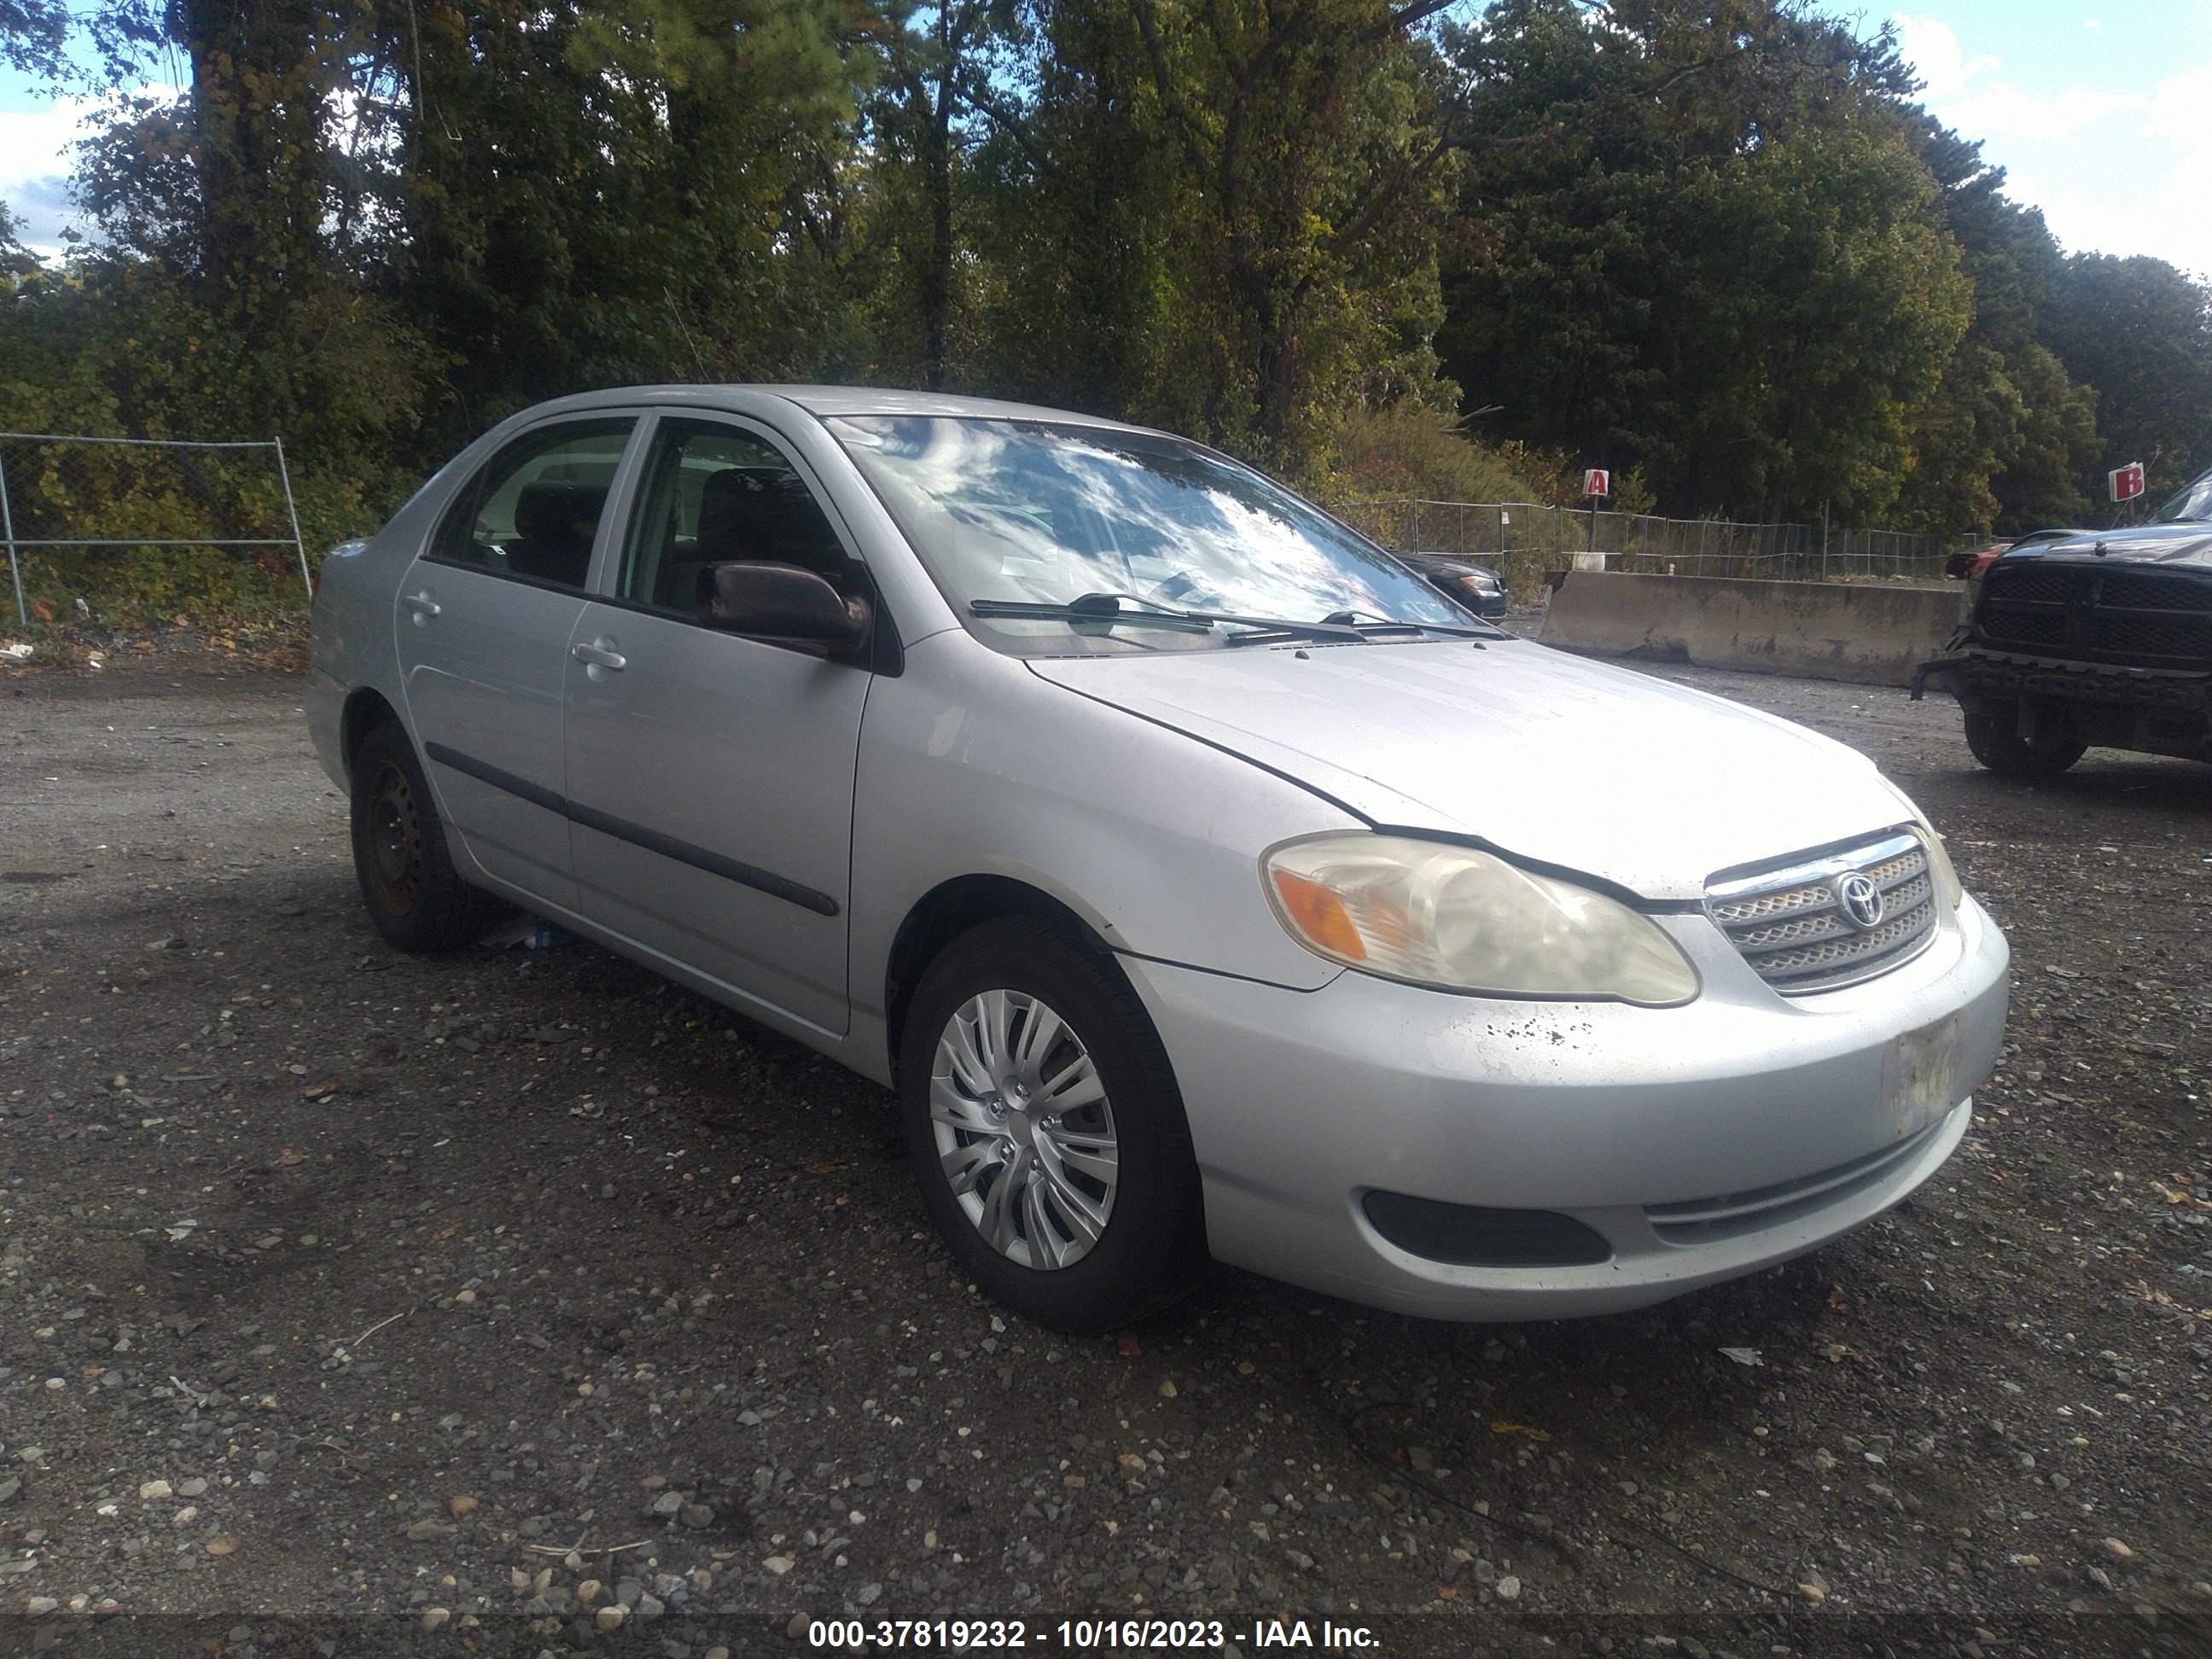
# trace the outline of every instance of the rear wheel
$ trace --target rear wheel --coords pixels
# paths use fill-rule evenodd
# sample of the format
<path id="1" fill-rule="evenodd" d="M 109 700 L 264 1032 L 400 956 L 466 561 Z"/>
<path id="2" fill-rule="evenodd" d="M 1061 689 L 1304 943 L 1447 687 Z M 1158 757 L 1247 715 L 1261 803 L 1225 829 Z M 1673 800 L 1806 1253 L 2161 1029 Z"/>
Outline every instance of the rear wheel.
<path id="1" fill-rule="evenodd" d="M 2030 741 L 2019 736 L 2017 707 L 2012 704 L 1967 708 L 1964 715 L 1966 738 L 1971 751 L 1984 766 L 2002 775 L 2031 781 L 2044 781 L 2058 777 L 2081 758 L 2087 746 L 2063 732 Z"/>
<path id="2" fill-rule="evenodd" d="M 462 881 L 451 860 L 447 837 L 412 745 L 398 725 L 386 720 L 363 737 L 352 764 L 350 799 L 351 836 L 357 877 L 367 908 L 379 932 L 391 943 L 409 951 L 434 953 L 474 943 L 505 908 L 500 900 Z"/>
<path id="3" fill-rule="evenodd" d="M 901 1109 L 908 1157 L 929 1211 L 963 1273 L 994 1297 L 1045 1326 L 1075 1333 L 1125 1325 L 1190 1287 L 1207 1265 L 1199 1181 L 1183 1111 L 1166 1054 L 1140 1004 L 1110 957 L 1060 929 L 1028 918 L 988 922 L 951 945 L 923 975 L 908 1012 L 902 1045 Z"/>

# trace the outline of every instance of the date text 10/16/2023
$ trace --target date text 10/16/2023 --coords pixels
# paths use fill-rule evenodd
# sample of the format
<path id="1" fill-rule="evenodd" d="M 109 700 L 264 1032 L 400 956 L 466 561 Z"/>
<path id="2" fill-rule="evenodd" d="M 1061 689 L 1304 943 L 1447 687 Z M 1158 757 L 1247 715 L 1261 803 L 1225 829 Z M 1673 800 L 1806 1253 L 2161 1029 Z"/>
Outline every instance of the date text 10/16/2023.
<path id="1" fill-rule="evenodd" d="M 1022 1620 L 834 1620 L 810 1621 L 806 1633 L 810 1647 L 854 1651 L 1004 1649 L 1092 1652 L 1113 1650 L 1218 1650 L 1232 1641 L 1255 1650 L 1306 1649 L 1372 1651 L 1380 1646 L 1378 1636 L 1366 1626 L 1292 1618 L 1251 1620 L 1127 1619 L 1076 1619 L 1036 1624 Z"/>

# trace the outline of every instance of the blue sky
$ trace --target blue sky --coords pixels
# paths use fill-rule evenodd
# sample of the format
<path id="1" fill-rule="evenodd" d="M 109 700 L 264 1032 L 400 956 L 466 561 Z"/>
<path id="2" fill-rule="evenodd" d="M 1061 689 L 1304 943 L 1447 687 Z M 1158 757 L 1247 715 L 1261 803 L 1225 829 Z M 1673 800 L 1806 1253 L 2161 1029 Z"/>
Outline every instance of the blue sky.
<path id="1" fill-rule="evenodd" d="M 1828 8 L 1871 30 L 1887 15 L 1898 24 L 1906 55 L 1927 84 L 1923 98 L 1942 120 L 1984 143 L 1986 158 L 2008 168 L 2014 197 L 2043 208 L 2052 229 L 2069 250 L 2154 254 L 2212 278 L 2212 0 L 1917 0 L 1895 13 L 1844 2 Z M 93 100 L 52 98 L 0 68 L 0 196 L 23 222 L 25 241 L 52 249 L 70 215 L 66 149 Z"/>
<path id="2" fill-rule="evenodd" d="M 2069 250 L 2153 254 L 2212 279 L 2212 0 L 1929 0 L 1893 14 L 1906 55 L 1927 86 L 1921 97 L 1946 125 L 1984 143 L 1985 159 L 2007 167 L 2011 194 L 2043 209 L 2052 230 Z"/>

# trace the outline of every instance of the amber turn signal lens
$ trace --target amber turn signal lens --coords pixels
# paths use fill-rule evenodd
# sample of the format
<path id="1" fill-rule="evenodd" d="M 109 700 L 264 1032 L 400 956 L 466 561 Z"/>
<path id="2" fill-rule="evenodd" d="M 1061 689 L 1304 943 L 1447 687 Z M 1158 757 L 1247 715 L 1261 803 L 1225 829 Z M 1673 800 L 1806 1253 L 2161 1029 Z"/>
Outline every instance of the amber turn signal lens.
<path id="1" fill-rule="evenodd" d="M 1368 952 L 1347 911 L 1337 896 L 1322 884 L 1280 869 L 1271 873 L 1285 915 L 1312 944 L 1338 957 L 1354 961 L 1364 960 Z"/>

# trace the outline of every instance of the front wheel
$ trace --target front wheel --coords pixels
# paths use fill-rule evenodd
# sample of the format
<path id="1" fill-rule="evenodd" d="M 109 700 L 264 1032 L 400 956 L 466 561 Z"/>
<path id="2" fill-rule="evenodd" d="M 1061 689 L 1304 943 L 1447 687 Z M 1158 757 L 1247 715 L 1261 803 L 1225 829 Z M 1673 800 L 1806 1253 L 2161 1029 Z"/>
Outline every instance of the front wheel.
<path id="1" fill-rule="evenodd" d="M 2000 775 L 2029 781 L 2047 781 L 2061 775 L 2084 755 L 2087 745 L 2062 732 L 2030 741 L 2019 736 L 2017 708 L 2012 704 L 1968 708 L 1964 714 L 1965 733 L 1970 750 L 1983 765 Z"/>
<path id="2" fill-rule="evenodd" d="M 951 945 L 922 976 L 908 1015 L 902 1045 L 900 1100 L 906 1147 L 927 1207 L 963 1273 L 995 1298 L 1043 1325 L 1074 1334 L 1126 1324 L 1190 1287 L 1206 1267 L 1200 1188 L 1182 1107 L 1165 1053 L 1142 1006 L 1110 957 L 1064 932 L 1025 917 L 986 923 Z"/>

